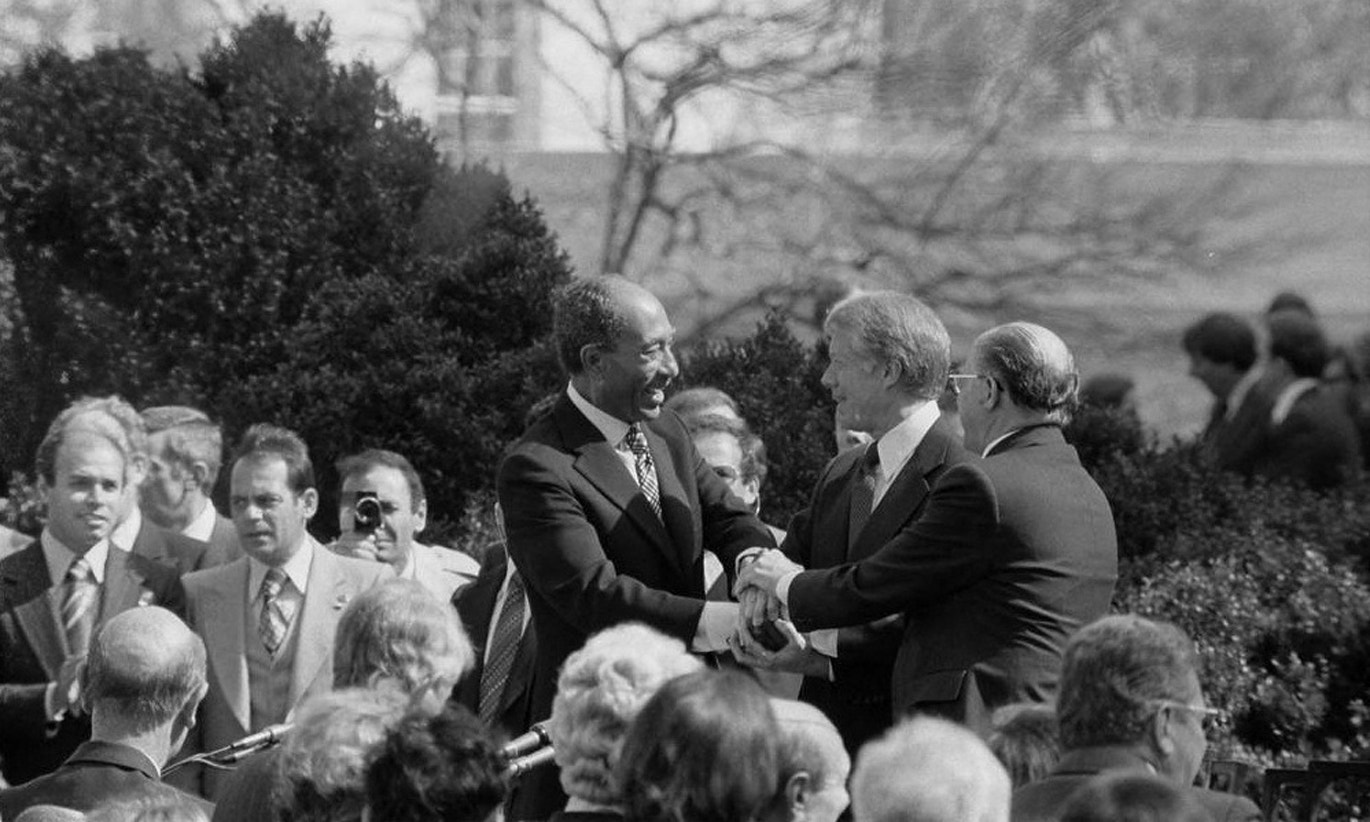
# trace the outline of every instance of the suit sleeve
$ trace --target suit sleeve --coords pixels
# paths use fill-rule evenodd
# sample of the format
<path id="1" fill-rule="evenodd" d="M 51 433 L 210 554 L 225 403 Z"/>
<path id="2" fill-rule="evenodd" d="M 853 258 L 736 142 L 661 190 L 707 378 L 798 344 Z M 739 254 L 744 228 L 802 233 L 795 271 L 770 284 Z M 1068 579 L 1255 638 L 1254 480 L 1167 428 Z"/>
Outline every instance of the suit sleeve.
<path id="1" fill-rule="evenodd" d="M 949 470 L 934 487 L 925 512 L 879 550 L 863 561 L 799 574 L 790 586 L 788 597 L 789 614 L 800 631 L 856 625 L 907 610 L 918 604 L 946 596 L 981 577 L 990 564 L 989 545 L 997 523 L 997 506 L 990 480 L 977 465 L 959 465 Z"/>
<path id="2" fill-rule="evenodd" d="M 562 619 L 588 634 L 624 621 L 638 620 L 689 643 L 693 638 L 705 600 L 681 596 L 650 587 L 629 576 L 617 574 L 612 562 L 605 555 L 597 532 L 567 481 L 548 465 L 527 451 L 515 451 L 502 463 L 498 480 L 498 493 L 505 519 L 508 552 L 527 585 L 543 597 Z"/>

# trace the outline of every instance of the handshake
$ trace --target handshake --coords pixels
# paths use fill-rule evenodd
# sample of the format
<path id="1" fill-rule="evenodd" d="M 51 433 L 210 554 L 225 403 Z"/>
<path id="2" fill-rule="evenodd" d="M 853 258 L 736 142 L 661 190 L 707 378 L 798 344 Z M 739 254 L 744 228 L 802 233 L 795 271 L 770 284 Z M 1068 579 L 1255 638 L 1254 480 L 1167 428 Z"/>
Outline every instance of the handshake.
<path id="1" fill-rule="evenodd" d="M 739 604 L 737 624 L 727 643 L 739 663 L 755 668 L 786 671 L 827 677 L 828 659 L 809 647 L 804 636 L 794 627 L 778 594 L 778 586 L 783 579 L 804 569 L 784 556 L 780 551 L 771 549 L 745 558 L 739 571 L 733 593 Z"/>

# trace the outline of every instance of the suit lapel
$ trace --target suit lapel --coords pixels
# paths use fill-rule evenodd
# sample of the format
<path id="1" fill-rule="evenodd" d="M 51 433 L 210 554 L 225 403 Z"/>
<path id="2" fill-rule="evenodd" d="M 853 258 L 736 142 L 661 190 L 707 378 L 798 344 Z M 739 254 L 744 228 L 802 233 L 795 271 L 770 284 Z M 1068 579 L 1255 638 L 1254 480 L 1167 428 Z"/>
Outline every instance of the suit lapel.
<path id="1" fill-rule="evenodd" d="M 205 639 L 211 667 L 217 674 L 219 689 L 225 701 L 245 732 L 250 726 L 250 704 L 244 627 L 247 617 L 248 604 L 254 592 L 248 591 L 248 561 L 242 558 L 213 572 L 223 584 L 207 584 L 202 589 L 204 626 L 200 626 L 200 633 Z"/>
<path id="2" fill-rule="evenodd" d="M 332 553 L 307 537 L 311 542 L 314 553 L 310 568 L 307 590 L 299 617 L 299 625 L 290 683 L 291 713 L 318 676 L 325 675 L 331 679 L 331 657 L 334 627 L 340 610 L 347 601 L 348 586 Z"/>
<path id="3" fill-rule="evenodd" d="M 852 549 L 849 560 L 864 558 L 888 541 L 916 515 L 930 492 L 931 484 L 929 476 L 945 463 L 950 446 L 954 439 L 945 422 L 940 416 L 921 440 L 908 461 L 882 497 Z"/>
<path id="4" fill-rule="evenodd" d="M 66 653 L 66 642 L 60 619 L 60 589 L 52 585 L 40 543 L 36 541 L 10 558 L 4 579 L 0 583 L 4 588 L 4 601 L 14 609 L 16 620 L 49 679 L 56 682 Z"/>
<path id="5" fill-rule="evenodd" d="M 682 473 L 678 468 L 665 440 L 645 425 L 644 431 L 651 450 L 658 478 L 662 521 L 652 517 L 653 525 L 660 527 L 659 536 L 664 538 L 666 546 L 670 548 L 667 552 L 677 572 L 684 576 L 687 569 L 693 565 L 695 534 L 693 513 L 695 506 L 686 491 L 682 479 Z"/>
<path id="6" fill-rule="evenodd" d="M 139 605 L 145 579 L 142 573 L 129 562 L 129 553 L 111 547 L 106 564 L 105 584 L 98 624 L 102 624 L 112 616 Z"/>

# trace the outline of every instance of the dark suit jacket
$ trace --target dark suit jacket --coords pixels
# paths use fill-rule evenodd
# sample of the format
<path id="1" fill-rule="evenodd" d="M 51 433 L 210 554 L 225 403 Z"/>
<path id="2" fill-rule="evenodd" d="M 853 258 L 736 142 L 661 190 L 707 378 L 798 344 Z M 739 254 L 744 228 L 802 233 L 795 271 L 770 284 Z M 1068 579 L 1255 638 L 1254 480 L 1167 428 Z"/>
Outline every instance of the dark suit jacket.
<path id="1" fill-rule="evenodd" d="M 1128 772 L 1149 773 L 1154 772 L 1148 761 L 1135 752 L 1122 747 L 1094 747 L 1066 752 L 1051 775 L 1042 780 L 1024 786 L 1015 791 L 1012 798 L 1010 822 L 1055 822 L 1071 794 L 1095 776 L 1108 772 Z M 1261 819 L 1260 810 L 1250 799 L 1195 786 L 1188 788 L 1211 814 L 1215 822 L 1250 822 Z"/>
<path id="2" fill-rule="evenodd" d="M 1325 386 L 1320 386 L 1303 394 L 1296 400 L 1286 418 L 1278 425 L 1269 426 L 1251 465 L 1251 473 L 1276 480 L 1285 479 L 1320 491 L 1344 484 L 1361 471 L 1361 443 L 1354 422 L 1348 413 L 1344 402 Z"/>
<path id="3" fill-rule="evenodd" d="M 949 467 L 971 459 L 948 424 L 941 418 L 932 426 L 874 510 L 855 543 L 848 546 L 849 509 L 853 486 L 859 481 L 864 448 L 851 448 L 832 460 L 818 479 L 808 507 L 794 517 L 781 550 L 791 559 L 810 569 L 827 568 L 866 559 L 923 513 L 931 487 Z M 833 679 L 806 677 L 798 697 L 820 708 L 836 725 L 853 757 L 864 743 L 891 725 L 891 685 L 895 656 L 904 632 L 904 619 L 897 615 L 876 622 L 840 629 L 837 658 L 832 663 Z"/>
<path id="4" fill-rule="evenodd" d="M 1225 404 L 1215 404 L 1213 417 L 1203 435 L 1204 448 L 1215 466 L 1221 469 L 1250 476 L 1269 428 L 1271 412 L 1276 395 L 1290 380 L 1284 369 L 1274 369 L 1263 366 L 1252 366 L 1266 369 L 1246 393 L 1237 409 L 1230 416 L 1225 413 Z"/>
<path id="5" fill-rule="evenodd" d="M 896 715 L 915 709 L 941 714 L 985 732 L 993 708 L 1015 701 L 1046 701 L 1054 695 L 1062 647 L 1075 629 L 1107 613 L 1117 575 L 1116 537 L 1110 506 L 1056 425 L 1023 428 L 999 444 L 989 458 L 948 468 L 934 487 L 922 514 L 866 560 L 826 570 L 802 572 L 790 586 L 789 612 L 800 631 L 851 625 L 903 611 L 908 622 L 894 665 L 892 696 Z"/>
<path id="6" fill-rule="evenodd" d="M 272 822 L 280 818 L 275 801 L 282 790 L 278 776 L 279 756 L 281 749 L 280 745 L 249 755 L 223 777 L 223 784 L 215 800 L 212 822 Z"/>
<path id="7" fill-rule="evenodd" d="M 122 744 L 100 741 L 86 741 L 56 771 L 18 786 L 0 792 L 0 819 L 13 820 L 27 808 L 37 805 L 54 805 L 85 812 L 111 801 L 154 797 L 186 800 L 198 804 L 208 813 L 213 810 L 210 804 L 161 782 L 151 762 L 137 750 Z"/>
<path id="8" fill-rule="evenodd" d="M 749 547 L 775 545 L 769 531 L 699 456 L 677 415 L 668 411 L 643 427 L 658 473 L 662 518 L 657 517 L 611 444 L 563 393 L 551 412 L 534 423 L 501 463 L 497 488 L 505 519 L 509 554 L 523 575 L 538 642 L 532 689 L 532 718 L 540 721 L 549 715 L 560 665 L 592 633 L 624 621 L 640 621 L 689 643 L 694 636 L 704 604 L 703 549 L 712 549 L 730 571 L 739 552 Z"/>
<path id="9" fill-rule="evenodd" d="M 452 602 L 476 650 L 475 665 L 455 686 L 452 699 L 478 714 L 480 685 L 485 656 L 484 647 L 494 615 L 494 606 L 508 566 L 508 557 L 503 544 L 496 544 L 487 551 L 477 580 L 455 592 Z M 532 714 L 532 689 L 537 648 L 536 630 L 530 620 L 522 635 L 502 698 L 502 706 L 497 717 L 498 728 L 511 739 L 525 732 L 534 722 Z M 526 790 L 529 781 L 522 779 L 512 782 L 505 806 L 505 815 L 510 821 L 545 817 L 547 812 L 534 806 L 532 792 Z"/>
<path id="10" fill-rule="evenodd" d="M 56 681 L 69 652 L 60 617 L 61 589 L 53 587 L 40 542 L 36 541 L 24 549 L 0 561 L 0 751 L 5 779 L 15 785 L 54 770 L 91 734 L 88 718 L 66 718 L 52 737 L 47 734 L 44 695 L 47 683 Z M 176 571 L 138 555 L 127 553 L 110 546 L 96 628 L 113 615 L 140 605 L 160 605 L 184 616 L 185 609 L 184 593 Z"/>
<path id="11" fill-rule="evenodd" d="M 145 518 L 131 548 L 131 553 L 147 558 L 173 568 L 181 575 L 217 564 L 207 553 L 207 544 L 160 527 Z"/>

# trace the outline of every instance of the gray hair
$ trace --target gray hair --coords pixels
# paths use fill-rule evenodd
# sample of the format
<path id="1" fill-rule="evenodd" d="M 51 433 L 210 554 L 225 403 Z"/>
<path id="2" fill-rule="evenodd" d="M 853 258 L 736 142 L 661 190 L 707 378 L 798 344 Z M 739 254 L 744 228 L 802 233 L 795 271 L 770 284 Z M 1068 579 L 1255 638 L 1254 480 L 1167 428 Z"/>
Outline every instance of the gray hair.
<path id="1" fill-rule="evenodd" d="M 1079 378 L 1073 358 L 1065 344 L 1056 334 L 1039 325 L 1023 322 L 1013 322 L 990 329 L 979 336 L 974 343 L 973 362 L 999 380 L 1017 405 L 1045 413 L 1046 421 L 1066 424 L 1077 402 Z"/>
<path id="2" fill-rule="evenodd" d="M 710 386 L 698 386 L 681 391 L 675 394 L 666 401 L 665 406 L 680 416 L 688 429 L 701 418 L 707 416 L 720 416 L 742 422 L 738 402 L 723 390 Z"/>
<path id="3" fill-rule="evenodd" d="M 439 683 L 455 684 L 462 674 L 473 666 L 475 654 L 467 634 L 454 610 L 436 599 L 416 581 L 392 579 L 365 591 L 350 602 L 340 617 L 334 641 L 333 675 L 335 687 L 373 686 L 383 681 L 390 681 L 406 693 L 415 693 Z"/>
<path id="4" fill-rule="evenodd" d="M 628 727 L 643 705 L 665 681 L 703 668 L 701 661 L 690 654 L 682 642 L 641 624 L 629 623 L 608 628 L 591 637 L 583 647 L 568 657 L 561 671 L 548 728 L 561 772 L 561 783 L 568 795 L 603 804 L 615 803 L 622 799 L 612 777 Z"/>
<path id="5" fill-rule="evenodd" d="M 586 276 L 574 280 L 559 289 L 554 299 L 553 334 L 558 358 L 566 374 L 573 375 L 582 372 L 581 350 L 588 345 L 612 348 L 629 327 L 618 298 L 625 288 L 634 286 L 623 278 L 614 276 Z"/>
<path id="6" fill-rule="evenodd" d="M 221 429 L 203 412 L 187 406 L 160 406 L 144 409 L 140 415 L 150 436 L 165 432 L 167 436 L 165 442 L 167 452 L 180 466 L 189 466 L 196 462 L 203 462 L 207 467 L 208 473 L 202 487 L 206 492 L 213 488 L 222 466 L 223 458 L 223 439 Z"/>
<path id="7" fill-rule="evenodd" d="M 84 686 L 86 703 L 95 711 L 109 711 L 141 733 L 168 724 L 199 691 L 206 682 L 206 653 L 203 641 L 171 612 L 155 606 L 127 610 L 111 618 L 92 640 L 87 659 Z"/>
<path id="8" fill-rule="evenodd" d="M 1132 614 L 1106 616 L 1076 632 L 1065 648 L 1057 702 L 1057 713 L 1062 745 L 1068 750 L 1084 746 L 1132 744 L 1144 739 L 1158 700 L 1188 699 L 1188 678 L 1198 673 L 1199 661 L 1193 645 L 1184 632 L 1170 623 L 1154 621 Z"/>
<path id="9" fill-rule="evenodd" d="M 900 386 L 907 394 L 920 399 L 936 399 L 945 388 L 950 368 L 951 354 L 950 338 L 942 322 L 926 304 L 911 295 L 892 291 L 857 293 L 833 306 L 824 323 L 824 333 L 830 336 L 836 328 L 851 332 L 865 351 L 882 363 L 893 363 L 901 368 Z"/>
<path id="10" fill-rule="evenodd" d="M 810 704 L 795 700 L 772 697 L 770 701 L 780 732 L 780 741 L 788 775 L 802 771 L 807 772 L 814 785 L 825 786 L 834 781 L 834 757 L 845 754 L 840 733 L 830 719 L 819 709 Z M 845 773 L 840 777 L 845 780 Z"/>
<path id="11" fill-rule="evenodd" d="M 879 739 L 869 743 L 860 751 L 852 781 L 852 808 L 855 822 L 1008 822 L 1011 788 L 1008 775 L 983 742 L 970 730 L 946 720 L 917 715 L 900 723 Z"/>

